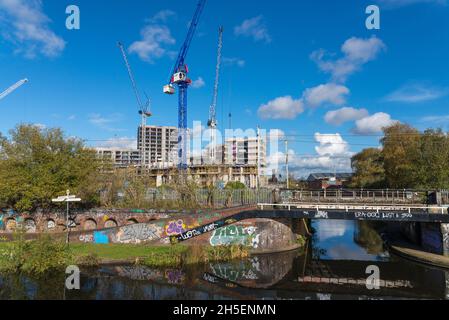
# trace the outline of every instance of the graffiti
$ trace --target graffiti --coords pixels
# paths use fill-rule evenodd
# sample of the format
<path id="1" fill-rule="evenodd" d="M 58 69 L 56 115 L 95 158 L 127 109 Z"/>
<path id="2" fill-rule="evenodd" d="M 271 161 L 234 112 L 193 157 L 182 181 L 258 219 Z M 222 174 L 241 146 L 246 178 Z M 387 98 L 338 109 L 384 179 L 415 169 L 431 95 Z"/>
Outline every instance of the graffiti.
<path id="1" fill-rule="evenodd" d="M 139 281 L 157 280 L 161 280 L 164 278 L 161 271 L 160 271 L 156 269 L 151 269 L 147 267 L 143 266 L 118 266 L 120 267 L 116 267 L 116 271 L 118 272 L 120 276 Z"/>
<path id="2" fill-rule="evenodd" d="M 85 235 L 81 235 L 79 236 L 79 240 L 80 242 L 89 243 L 93 242 L 94 238 L 92 234 L 87 234 Z"/>
<path id="3" fill-rule="evenodd" d="M 6 223 L 6 231 L 11 232 L 15 230 L 17 226 L 17 224 L 15 220 L 13 219 L 8 219 Z"/>
<path id="4" fill-rule="evenodd" d="M 186 226 L 183 222 L 183 220 L 180 220 L 176 221 L 171 221 L 166 227 L 166 233 L 168 236 L 177 235 L 178 235 L 185 232 L 186 230 Z"/>
<path id="5" fill-rule="evenodd" d="M 213 231 L 217 229 L 218 228 L 218 224 L 213 223 L 209 225 L 203 227 L 203 233 L 205 233 Z"/>
<path id="6" fill-rule="evenodd" d="M 104 232 L 99 231 L 95 231 L 93 236 L 94 240 L 93 238 L 94 243 L 99 244 L 107 244 L 109 243 L 109 239 L 108 235 Z"/>
<path id="7" fill-rule="evenodd" d="M 315 218 L 320 219 L 328 219 L 328 212 L 322 211 L 317 211 L 316 215 L 315 213 Z"/>
<path id="8" fill-rule="evenodd" d="M 219 281 L 218 278 L 207 273 L 204 273 L 203 278 L 206 281 L 211 283 L 215 283 L 214 284 L 218 282 Z"/>
<path id="9" fill-rule="evenodd" d="M 443 236 L 443 241 L 445 245 L 449 246 L 449 224 L 441 224 L 441 228 Z"/>
<path id="10" fill-rule="evenodd" d="M 257 280 L 259 279 L 257 275 L 255 270 L 251 267 L 247 268 L 245 265 L 239 266 L 234 266 L 230 264 L 210 264 L 210 268 L 213 274 L 222 279 L 234 282 L 250 280 Z"/>
<path id="11" fill-rule="evenodd" d="M 151 225 L 145 224 L 134 224 L 130 225 L 120 228 L 120 229 L 116 236 L 117 242 L 124 243 L 135 243 L 140 244 L 138 243 L 160 239 L 163 232 L 161 228 L 156 225 L 152 224 Z"/>
<path id="12" fill-rule="evenodd" d="M 168 270 L 165 272 L 165 276 L 167 280 L 170 284 L 174 284 L 176 285 L 181 284 L 184 282 L 185 278 L 185 276 L 182 270 Z"/>
<path id="13" fill-rule="evenodd" d="M 54 220 L 50 219 L 51 220 L 47 220 L 47 230 L 52 230 L 56 228 L 56 224 Z"/>
<path id="14" fill-rule="evenodd" d="M 192 230 L 190 231 L 189 231 L 181 235 L 180 235 L 182 239 L 182 240 L 186 241 L 184 240 L 188 240 L 190 239 L 201 235 L 201 232 L 197 230 Z"/>
<path id="15" fill-rule="evenodd" d="M 256 235 L 257 227 L 252 226 L 245 228 L 239 225 L 231 225 L 214 231 L 214 232 L 210 239 L 210 244 L 213 246 L 239 245 L 250 246 L 257 248 L 259 243 L 259 235 Z"/>
<path id="16" fill-rule="evenodd" d="M 104 224 L 104 228 L 108 229 L 110 228 L 114 228 L 118 226 L 117 222 L 115 220 L 111 219 L 107 219 L 105 223 Z"/>

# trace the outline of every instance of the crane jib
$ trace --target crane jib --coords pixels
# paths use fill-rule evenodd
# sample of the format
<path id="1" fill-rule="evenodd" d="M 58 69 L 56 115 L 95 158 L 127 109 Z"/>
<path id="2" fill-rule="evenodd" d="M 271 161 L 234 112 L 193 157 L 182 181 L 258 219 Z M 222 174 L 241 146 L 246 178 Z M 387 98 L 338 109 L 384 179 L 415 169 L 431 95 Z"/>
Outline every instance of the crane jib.
<path id="1" fill-rule="evenodd" d="M 202 13 L 205 6 L 207 0 L 199 0 L 194 16 L 192 20 L 185 40 L 180 50 L 175 64 L 170 75 L 168 82 L 169 85 L 172 81 L 172 77 L 179 69 L 185 65 L 185 59 L 187 55 L 190 45 L 194 35 Z"/>

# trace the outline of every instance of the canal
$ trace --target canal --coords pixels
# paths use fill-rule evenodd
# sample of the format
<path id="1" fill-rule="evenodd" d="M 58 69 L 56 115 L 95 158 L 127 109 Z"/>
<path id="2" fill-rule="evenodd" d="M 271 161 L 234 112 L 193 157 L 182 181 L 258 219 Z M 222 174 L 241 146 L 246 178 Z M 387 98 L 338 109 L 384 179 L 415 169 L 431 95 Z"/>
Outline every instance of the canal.
<path id="1" fill-rule="evenodd" d="M 449 272 L 439 269 L 420 265 L 389 254 L 383 245 L 383 241 L 379 233 L 379 227 L 369 222 L 341 221 L 322 220 L 313 223 L 314 235 L 306 247 L 298 251 L 254 256 L 245 260 L 188 267 L 181 269 L 172 268 L 158 269 L 142 266 L 126 265 L 104 266 L 99 268 L 82 270 L 81 290 L 69 291 L 65 289 L 65 274 L 53 274 L 41 279 L 34 279 L 22 276 L 0 276 L 0 299 L 45 299 L 58 300 L 63 299 L 100 300 L 104 299 L 137 300 L 179 299 L 184 300 L 209 299 L 219 300 L 244 299 L 305 299 L 309 300 L 354 299 L 449 299 Z M 366 285 L 367 267 L 377 267 L 380 273 L 379 289 L 369 290 Z"/>

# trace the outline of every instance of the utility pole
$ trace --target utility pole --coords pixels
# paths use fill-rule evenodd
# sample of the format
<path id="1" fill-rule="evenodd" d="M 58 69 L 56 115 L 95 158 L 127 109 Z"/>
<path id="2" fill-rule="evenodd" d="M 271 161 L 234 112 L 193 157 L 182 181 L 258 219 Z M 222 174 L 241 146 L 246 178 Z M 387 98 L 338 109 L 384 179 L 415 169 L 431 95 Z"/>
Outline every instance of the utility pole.
<path id="1" fill-rule="evenodd" d="M 260 150 L 261 146 L 260 141 L 260 128 L 261 127 L 257 126 L 257 181 L 256 186 L 257 184 L 257 189 L 261 188 L 260 187 L 260 167 L 261 169 L 260 160 Z"/>
<path id="2" fill-rule="evenodd" d="M 70 195 L 70 191 L 68 189 L 66 192 L 66 196 L 61 196 L 52 200 L 52 202 L 57 203 L 67 202 L 66 203 L 66 228 L 67 232 L 66 237 L 66 243 L 68 246 L 69 242 L 69 235 L 70 231 L 69 218 L 69 203 L 72 202 L 80 202 L 81 200 L 80 198 L 76 198 L 76 196 L 74 195 Z"/>
<path id="3" fill-rule="evenodd" d="M 291 188 L 290 187 L 289 174 L 289 162 L 288 145 L 288 140 L 285 140 L 285 144 L 286 160 L 286 175 L 287 179 L 286 181 L 287 189 Z"/>

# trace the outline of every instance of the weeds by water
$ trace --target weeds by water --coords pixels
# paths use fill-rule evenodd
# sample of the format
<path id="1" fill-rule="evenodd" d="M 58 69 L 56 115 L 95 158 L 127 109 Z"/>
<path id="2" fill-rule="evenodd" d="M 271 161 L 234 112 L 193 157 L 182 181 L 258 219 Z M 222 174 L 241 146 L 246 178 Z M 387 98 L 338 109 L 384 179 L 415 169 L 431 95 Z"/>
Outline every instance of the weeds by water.
<path id="1" fill-rule="evenodd" d="M 21 273 L 39 276 L 54 270 L 59 270 L 65 268 L 72 259 L 72 256 L 66 245 L 62 241 L 54 240 L 48 235 L 43 235 L 36 240 L 32 241 L 26 241 L 23 233 L 17 233 L 13 242 L 7 244 L 0 252 L 0 271 L 6 273 Z"/>

